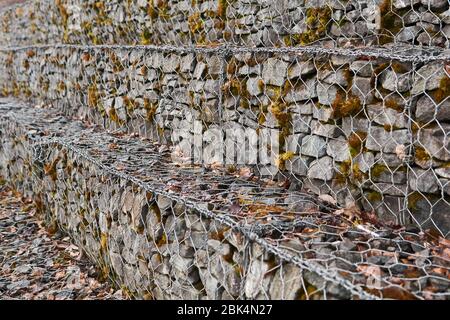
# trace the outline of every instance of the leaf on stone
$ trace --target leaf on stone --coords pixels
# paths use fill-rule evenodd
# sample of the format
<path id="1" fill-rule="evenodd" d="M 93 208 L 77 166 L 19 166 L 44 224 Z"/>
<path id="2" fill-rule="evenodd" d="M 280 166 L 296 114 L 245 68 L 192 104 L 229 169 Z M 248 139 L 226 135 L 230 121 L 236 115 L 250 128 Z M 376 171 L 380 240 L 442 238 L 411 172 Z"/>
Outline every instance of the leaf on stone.
<path id="1" fill-rule="evenodd" d="M 329 203 L 333 205 L 336 205 L 337 203 L 336 198 L 335 200 L 332 196 L 325 194 L 320 194 L 318 198 L 323 201 Z"/>
<path id="2" fill-rule="evenodd" d="M 349 219 L 350 220 L 352 220 L 361 216 L 361 212 L 355 202 L 351 202 L 344 208 L 337 210 L 334 212 L 336 215 L 340 215 L 345 217 Z"/>

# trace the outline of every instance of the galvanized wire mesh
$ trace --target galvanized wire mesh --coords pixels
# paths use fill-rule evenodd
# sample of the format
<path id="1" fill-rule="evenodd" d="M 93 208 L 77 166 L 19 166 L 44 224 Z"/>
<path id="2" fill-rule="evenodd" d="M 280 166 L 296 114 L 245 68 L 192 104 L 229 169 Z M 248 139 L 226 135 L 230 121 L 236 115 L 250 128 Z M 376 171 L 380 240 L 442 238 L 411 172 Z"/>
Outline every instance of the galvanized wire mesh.
<path id="1" fill-rule="evenodd" d="M 395 43 L 404 43 L 428 46 L 449 47 L 450 27 L 449 1 L 445 0 L 298 0 L 291 1 L 221 0 L 196 1 L 186 0 L 175 1 L 152 0 L 116 1 L 78 0 L 42 0 L 28 2 L 24 5 L 15 6 L 3 12 L 1 17 L 3 34 L 0 39 L 4 45 L 43 44 L 53 43 L 96 44 L 213 45 L 219 43 L 259 47 L 311 45 L 336 46 L 342 47 L 363 45 L 368 46 Z"/>
<path id="2" fill-rule="evenodd" d="M 33 191 L 50 222 L 67 231 L 111 279 L 138 297 L 157 298 L 260 298 L 265 299 L 372 298 L 435 298 L 442 299 L 448 296 L 448 259 L 446 242 L 425 234 L 418 235 L 410 230 L 374 226 L 368 217 L 357 223 L 350 217 L 340 214 L 335 207 L 306 193 L 288 191 L 283 185 L 270 180 L 227 173 L 220 169 L 207 169 L 197 166 L 174 164 L 167 149 L 123 132 L 107 133 L 95 126 L 87 128 L 80 122 L 67 120 L 55 112 L 26 106 L 19 108 L 13 102 L 1 106 L 2 155 L 10 165 L 2 168 L 2 175 L 19 186 L 30 181 L 23 174 L 32 174 Z"/>
<path id="3" fill-rule="evenodd" d="M 117 284 L 124 284 L 136 297 L 178 298 L 448 298 L 449 271 L 450 187 L 448 132 L 450 128 L 449 98 L 450 76 L 447 30 L 448 3 L 444 1 L 303 1 L 296 2 L 208 1 L 189 2 L 139 1 L 116 2 L 72 1 L 42 1 L 3 12 L 4 48 L 0 49 L 0 77 L 1 93 L 62 111 L 60 119 L 50 111 L 23 108 L 12 113 L 8 104 L 8 122 L 3 121 L 3 174 L 30 193 L 32 189 L 50 218 L 71 235 Z M 58 137 L 28 142 L 38 133 Z M 31 170 L 23 172 L 24 156 Z M 97 131 L 98 124 L 111 133 Z M 36 121 L 36 132 L 27 132 Z M 11 30 L 25 30 L 19 37 Z M 73 119 L 84 120 L 85 129 Z M 25 179 L 32 173 L 34 182 Z M 419 43 L 429 47 L 410 46 Z"/>

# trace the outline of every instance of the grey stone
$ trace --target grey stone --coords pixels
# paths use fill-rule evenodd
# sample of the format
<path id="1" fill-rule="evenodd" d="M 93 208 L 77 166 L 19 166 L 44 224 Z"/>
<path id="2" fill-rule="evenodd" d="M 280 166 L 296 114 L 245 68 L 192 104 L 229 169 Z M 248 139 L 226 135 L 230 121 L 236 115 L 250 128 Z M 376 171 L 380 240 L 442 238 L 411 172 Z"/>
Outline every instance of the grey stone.
<path id="1" fill-rule="evenodd" d="M 265 276 L 269 269 L 269 265 L 260 259 L 253 259 L 250 263 L 249 269 L 249 273 L 245 279 L 244 290 L 246 297 L 250 299 L 255 299 L 260 291 L 263 287 L 263 283 Z"/>
<path id="2" fill-rule="evenodd" d="M 380 103 L 375 105 L 367 105 L 367 111 L 369 119 L 380 125 L 387 125 L 392 126 L 396 128 L 408 128 L 408 119 L 406 115 L 395 110 L 390 108 L 385 108 Z"/>
<path id="3" fill-rule="evenodd" d="M 286 164 L 286 170 L 294 174 L 302 176 L 306 176 L 310 164 L 312 160 L 312 158 L 305 157 L 301 156 L 296 156 L 291 159 L 286 161 L 285 166 Z"/>
<path id="4" fill-rule="evenodd" d="M 312 162 L 308 171 L 308 178 L 312 179 L 316 179 L 320 180 L 329 181 L 333 178 L 335 173 L 334 168 L 334 163 L 332 158 L 327 156 L 326 156 Z"/>
<path id="5" fill-rule="evenodd" d="M 441 124 L 440 127 L 428 128 L 419 130 L 417 134 L 417 140 L 420 145 L 424 147 L 427 152 L 433 157 L 445 161 L 450 161 L 450 143 L 449 139 L 450 129 L 450 125 L 446 124 Z"/>
<path id="6" fill-rule="evenodd" d="M 415 80 L 413 86 L 411 90 L 411 94 L 418 94 L 439 88 L 440 82 L 446 75 L 443 64 L 440 62 L 431 62 L 433 63 L 428 63 L 416 72 Z"/>
<path id="7" fill-rule="evenodd" d="M 293 300 L 297 298 L 297 293 L 302 286 L 303 282 L 301 271 L 299 268 L 290 264 L 282 264 L 275 274 L 272 280 L 269 291 L 270 299 L 275 300 Z"/>
<path id="8" fill-rule="evenodd" d="M 398 41 L 406 42 L 407 41 L 411 41 L 415 39 L 421 29 L 419 26 L 413 25 L 414 26 L 409 26 L 405 27 L 395 36 Z"/>
<path id="9" fill-rule="evenodd" d="M 328 138 L 334 138 L 339 136 L 343 133 L 342 132 L 339 127 L 333 124 L 322 123 L 322 122 L 316 120 L 312 120 L 311 123 L 311 134 L 316 135 Z"/>
<path id="10" fill-rule="evenodd" d="M 246 87 L 249 94 L 253 96 L 257 96 L 263 92 L 263 89 L 260 83 L 263 80 L 259 78 L 249 78 L 246 83 Z"/>
<path id="11" fill-rule="evenodd" d="M 300 114 L 292 114 L 292 129 L 293 133 L 309 133 L 311 129 L 311 124 L 312 116 L 307 116 Z"/>
<path id="12" fill-rule="evenodd" d="M 354 163 L 358 165 L 359 172 L 360 171 L 364 173 L 367 173 L 374 164 L 375 162 L 375 158 L 373 153 L 369 152 L 363 152 L 359 154 L 353 159 Z"/>
<path id="13" fill-rule="evenodd" d="M 386 169 L 376 175 L 372 175 L 371 178 L 374 182 L 380 182 L 396 184 L 402 184 L 406 183 L 407 179 L 406 175 L 406 171 L 402 170 L 398 170 L 397 168 L 392 168 L 386 167 Z"/>
<path id="14" fill-rule="evenodd" d="M 312 108 L 313 112 L 313 118 L 317 119 L 321 121 L 328 122 L 331 118 L 332 120 L 333 112 L 332 108 L 324 106 L 322 106 L 318 107 L 314 105 Z"/>
<path id="15" fill-rule="evenodd" d="M 450 9 L 444 12 L 439 15 L 442 22 L 446 24 L 450 24 Z"/>
<path id="16" fill-rule="evenodd" d="M 413 202 L 409 202 L 409 209 L 410 213 L 419 224 L 425 229 L 434 227 L 438 225 L 440 232 L 445 235 L 450 231 L 450 206 L 446 200 L 436 197 L 425 197 L 424 195 L 418 194 L 418 197 Z"/>
<path id="17" fill-rule="evenodd" d="M 434 170 L 436 174 L 444 178 L 449 179 L 450 179 L 450 167 L 440 167 L 442 168 L 437 168 Z"/>
<path id="18" fill-rule="evenodd" d="M 436 193 L 439 189 L 440 184 L 437 176 L 431 169 L 427 170 L 418 169 L 414 169 L 412 173 L 410 174 L 409 179 L 409 183 L 412 190 L 417 191 L 428 193 Z"/>
<path id="19" fill-rule="evenodd" d="M 411 7 L 421 2 L 420 0 L 393 0 L 392 3 L 393 7 L 397 9 L 403 9 L 409 7 Z"/>
<path id="20" fill-rule="evenodd" d="M 339 87 L 335 85 L 331 85 L 319 82 L 317 85 L 317 94 L 319 101 L 320 104 L 325 105 L 330 105 L 335 101 L 339 88 Z"/>
<path id="21" fill-rule="evenodd" d="M 263 67 L 262 78 L 265 84 L 269 84 L 277 86 L 283 86 L 287 75 L 288 63 L 282 60 L 275 58 L 270 58 L 264 63 Z"/>
<path id="22" fill-rule="evenodd" d="M 291 79 L 300 78 L 310 74 L 314 73 L 316 69 L 314 64 L 312 60 L 309 60 L 305 61 L 300 61 L 296 63 L 293 64 L 290 68 L 288 72 L 288 78 Z"/>
<path id="23" fill-rule="evenodd" d="M 424 95 L 417 101 L 416 110 L 415 114 L 418 121 L 424 122 L 428 122 L 433 120 L 436 121 L 446 121 L 450 120 L 450 99 L 447 99 L 440 103 L 436 103 L 433 98 L 426 95 Z"/>
<path id="24" fill-rule="evenodd" d="M 336 140 L 332 139 L 334 140 L 330 140 L 327 144 L 327 154 L 332 157 L 335 161 L 341 162 L 347 160 L 351 158 L 348 142 L 345 140 L 336 139 Z"/>
<path id="25" fill-rule="evenodd" d="M 205 63 L 201 62 L 198 62 L 192 75 L 194 79 L 201 79 L 204 75 L 207 68 L 207 65 Z"/>
<path id="26" fill-rule="evenodd" d="M 447 1 L 437 0 L 421 0 L 422 5 L 426 6 L 428 9 L 428 5 L 431 9 L 442 9 L 449 5 Z"/>
<path id="27" fill-rule="evenodd" d="M 355 76 L 353 79 L 352 86 L 352 93 L 358 97 L 363 104 L 367 104 L 372 102 L 374 98 L 374 89 L 370 78 L 367 78 Z"/>
<path id="28" fill-rule="evenodd" d="M 392 70 L 384 70 L 380 76 L 381 85 L 385 89 L 394 92 L 401 92 L 399 93 L 405 92 L 411 89 L 412 85 L 411 77 L 410 73 L 400 74 L 402 73 L 397 73 Z"/>
<path id="29" fill-rule="evenodd" d="M 410 140 L 408 130 L 404 129 L 399 130 L 395 130 L 391 132 L 386 131 L 383 127 L 370 126 L 368 134 L 366 141 L 366 147 L 370 150 L 377 151 L 381 151 L 389 153 L 394 153 L 398 145 L 407 144 L 411 141 Z"/>
<path id="30" fill-rule="evenodd" d="M 317 83 L 315 79 L 309 79 L 304 82 L 298 86 L 297 86 L 293 88 L 289 91 L 284 99 L 286 103 L 291 103 L 308 100 L 312 99 L 316 97 L 317 97 Z"/>
<path id="31" fill-rule="evenodd" d="M 314 135 L 310 135 L 303 138 L 300 150 L 300 154 L 313 157 L 319 158 L 317 157 L 322 157 L 326 152 L 326 142 L 324 138 Z"/>
<path id="32" fill-rule="evenodd" d="M 288 112 L 290 112 L 294 114 L 311 115 L 313 114 L 313 110 L 314 104 L 311 102 L 308 102 L 304 103 L 296 103 L 289 105 L 288 110 Z"/>

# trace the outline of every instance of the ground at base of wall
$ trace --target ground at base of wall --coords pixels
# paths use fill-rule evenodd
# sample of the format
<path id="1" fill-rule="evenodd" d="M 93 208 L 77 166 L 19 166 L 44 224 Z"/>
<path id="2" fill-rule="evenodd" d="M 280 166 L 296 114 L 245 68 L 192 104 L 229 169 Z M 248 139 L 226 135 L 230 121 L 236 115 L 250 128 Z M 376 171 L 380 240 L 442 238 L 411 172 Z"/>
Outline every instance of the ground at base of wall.
<path id="1" fill-rule="evenodd" d="M 29 300 L 34 299 L 56 300 L 77 299 L 123 299 L 122 293 L 113 289 L 105 282 L 99 282 L 96 278 L 96 269 L 81 256 L 78 247 L 70 243 L 68 239 L 57 233 L 52 235 L 44 228 L 42 223 L 33 215 L 34 211 L 32 204 L 18 193 L 4 187 L 0 187 L 0 300 L 21 299 Z"/>

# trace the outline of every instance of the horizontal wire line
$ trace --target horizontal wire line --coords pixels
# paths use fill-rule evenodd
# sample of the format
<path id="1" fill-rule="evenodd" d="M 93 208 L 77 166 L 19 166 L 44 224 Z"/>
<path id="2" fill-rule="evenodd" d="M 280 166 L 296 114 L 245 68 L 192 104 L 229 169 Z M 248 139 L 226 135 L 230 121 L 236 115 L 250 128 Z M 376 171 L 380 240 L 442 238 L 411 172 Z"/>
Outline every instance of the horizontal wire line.
<path id="1" fill-rule="evenodd" d="M 165 45 L 124 45 L 114 44 L 92 45 L 70 44 L 37 44 L 21 46 L 0 47 L 0 51 L 6 52 L 27 50 L 32 49 L 70 49 L 93 50 L 118 49 L 134 50 L 142 50 L 168 52 L 191 53 L 260 53 L 299 54 L 303 53 L 310 54 L 319 54 L 338 55 L 352 57 L 368 57 L 409 62 L 427 63 L 426 62 L 450 60 L 450 53 L 446 50 L 434 51 L 422 48 L 425 53 L 398 53 L 402 51 L 420 50 L 418 48 L 407 46 L 400 50 L 395 51 L 385 47 L 378 47 L 372 48 L 368 47 L 360 48 L 327 48 L 319 46 L 287 47 L 253 47 L 222 45 L 214 47 L 185 46 Z"/>

